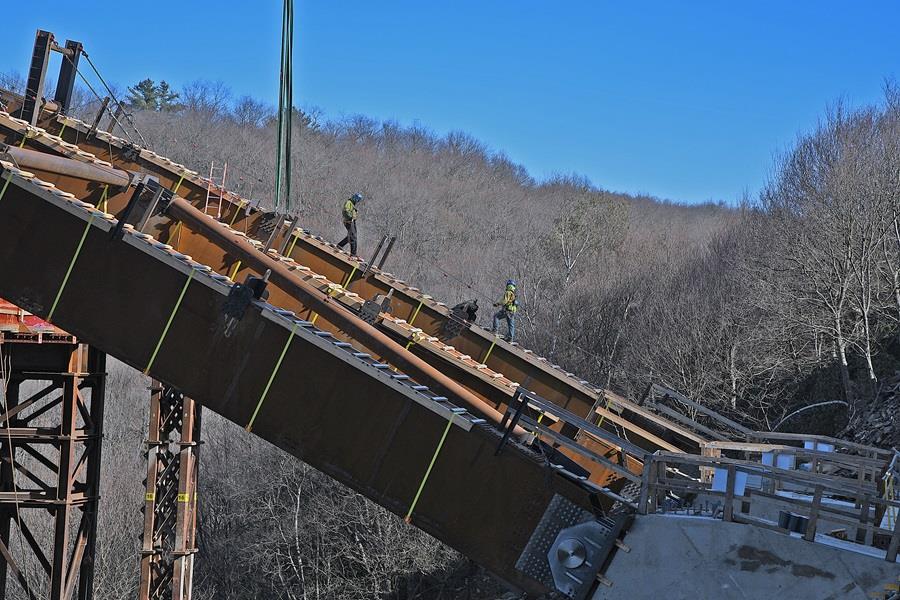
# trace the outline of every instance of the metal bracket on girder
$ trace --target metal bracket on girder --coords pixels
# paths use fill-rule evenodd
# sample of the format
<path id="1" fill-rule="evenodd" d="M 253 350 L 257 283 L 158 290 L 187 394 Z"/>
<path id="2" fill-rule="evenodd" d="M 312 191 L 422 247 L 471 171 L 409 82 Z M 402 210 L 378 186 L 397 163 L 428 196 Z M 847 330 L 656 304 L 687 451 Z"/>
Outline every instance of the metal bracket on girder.
<path id="1" fill-rule="evenodd" d="M 233 285 L 222 309 L 226 317 L 225 338 L 230 337 L 238 321 L 242 319 L 247 309 L 254 300 L 264 300 L 268 297 L 267 284 L 271 271 L 267 270 L 262 278 L 251 275 L 248 276 L 243 284 L 237 283 Z"/>
<path id="2" fill-rule="evenodd" d="M 617 546 L 622 546 L 618 538 L 630 525 L 633 519 L 631 515 L 597 518 L 589 512 L 557 493 L 552 499 L 516 564 L 516 569 L 573 600 L 585 600 L 601 579 L 600 574 Z"/>

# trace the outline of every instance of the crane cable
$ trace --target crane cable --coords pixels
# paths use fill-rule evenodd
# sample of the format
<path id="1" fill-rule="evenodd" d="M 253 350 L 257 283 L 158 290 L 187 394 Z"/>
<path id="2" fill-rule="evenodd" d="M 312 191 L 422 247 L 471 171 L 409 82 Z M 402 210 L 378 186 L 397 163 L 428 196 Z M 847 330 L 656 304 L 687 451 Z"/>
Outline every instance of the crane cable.
<path id="1" fill-rule="evenodd" d="M 291 210 L 291 159 L 292 113 L 293 107 L 292 92 L 293 19 L 293 0 L 284 0 L 282 31 L 278 120 L 274 206 L 276 213 L 288 214 Z"/>

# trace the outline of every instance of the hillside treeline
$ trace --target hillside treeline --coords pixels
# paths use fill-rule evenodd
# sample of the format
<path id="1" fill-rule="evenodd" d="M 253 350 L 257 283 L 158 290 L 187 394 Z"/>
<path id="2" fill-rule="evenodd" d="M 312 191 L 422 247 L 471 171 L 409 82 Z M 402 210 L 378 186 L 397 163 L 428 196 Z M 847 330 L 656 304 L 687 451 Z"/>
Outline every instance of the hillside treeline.
<path id="1" fill-rule="evenodd" d="M 900 287 L 900 93 L 889 85 L 879 106 L 829 108 L 815 128 L 800 135 L 791 149 L 776 157 L 770 179 L 760 194 L 736 206 L 717 204 L 688 205 L 607 191 L 574 174 L 537 181 L 521 166 L 464 133 L 437 134 L 427 129 L 358 117 L 327 119 L 313 111 L 296 111 L 293 201 L 304 227 L 336 241 L 342 237 L 339 203 L 353 192 L 362 192 L 359 253 L 368 257 L 383 234 L 398 237 L 386 269 L 449 304 L 476 297 L 483 308 L 478 321 L 485 326 L 507 278 L 518 279 L 520 292 L 519 342 L 595 383 L 637 398 L 652 380 L 739 418 L 752 427 L 839 433 L 853 415 L 876 403 L 880 382 L 896 372 Z M 499 590 L 456 554 L 353 493 L 213 415 L 206 415 L 201 479 L 201 551 L 197 559 L 197 598 L 495 598 Z M 134 110 L 133 119 L 151 148 L 206 175 L 211 163 L 228 163 L 228 186 L 265 205 L 271 199 L 276 143 L 271 109 L 249 98 L 233 99 L 222 85 L 196 82 L 159 110 Z M 99 598 L 132 597 L 136 574 L 143 461 L 140 450 L 146 402 L 140 376 L 118 366 L 114 372 L 123 400 L 109 415 L 107 446 L 101 531 Z M 828 402 L 822 407 L 782 420 L 804 406 Z M 86 117 L 96 108 L 88 99 L 79 106 Z M 121 498 L 133 498 L 133 511 L 124 510 Z"/>

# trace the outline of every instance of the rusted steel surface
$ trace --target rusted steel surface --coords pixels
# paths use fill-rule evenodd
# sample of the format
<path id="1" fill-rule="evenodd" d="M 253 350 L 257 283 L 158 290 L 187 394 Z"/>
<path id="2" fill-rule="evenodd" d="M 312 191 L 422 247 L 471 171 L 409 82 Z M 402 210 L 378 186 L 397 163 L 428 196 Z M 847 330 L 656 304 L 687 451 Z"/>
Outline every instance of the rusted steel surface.
<path id="1" fill-rule="evenodd" d="M 234 231 L 216 222 L 177 198 L 171 212 L 187 221 L 179 221 L 176 239 L 170 240 L 178 250 L 186 252 L 224 274 L 237 259 L 244 258 L 242 273 L 248 273 L 247 264 L 254 266 L 253 273 L 260 274 L 269 266 L 281 272 L 284 268 L 271 262 L 278 256 L 273 251 L 266 255 L 256 251 L 251 240 L 235 235 Z M 436 366 L 440 371 L 429 380 L 436 383 L 443 382 L 441 388 L 462 397 L 470 390 L 478 397 L 468 401 L 484 414 L 491 414 L 497 421 L 497 415 L 489 408 L 478 406 L 477 399 L 481 398 L 502 409 L 515 391 L 516 384 L 505 378 L 492 378 L 486 383 L 482 372 L 477 369 L 463 368 L 463 361 L 447 364 L 446 357 L 427 354 L 423 356 L 430 366 Z M 281 307 L 290 309 L 307 318 L 318 316 L 309 305 L 310 290 L 296 287 L 302 283 L 289 278 L 276 278 L 274 284 L 282 284 L 272 288 L 272 302 Z M 31 128 L 27 142 L 70 155 L 78 159 L 106 165 L 94 156 L 83 152 L 72 153 L 72 146 L 52 137 L 35 128 Z M 341 326 L 335 326 L 327 315 L 317 323 L 322 327 L 346 339 L 353 339 L 355 343 L 365 342 L 365 338 L 359 335 L 359 327 L 369 327 L 355 317 L 348 320 L 345 314 Z M 286 275 L 299 276 L 324 293 L 331 295 L 331 287 L 342 291 L 341 286 L 329 283 L 321 275 L 315 274 L 287 259 L 280 259 L 289 263 L 294 272 Z M 57 177 L 57 183 L 80 197 L 91 193 L 90 185 L 75 179 Z M 591 480 L 601 484 L 608 483 L 615 473 L 594 462 L 584 465 L 591 474 Z M 163 235 L 175 228 L 175 221 L 167 217 L 155 219 L 152 224 L 154 232 Z M 615 446 L 596 447 L 606 443 L 594 441 L 590 445 L 615 461 L 624 461 L 623 456 Z M 124 207 L 127 200 L 126 195 L 121 194 L 104 202 L 105 208 L 116 214 Z M 408 362 L 415 359 L 394 345 L 392 356 L 403 359 L 390 361 L 410 372 Z M 362 301 L 360 296 L 344 291 L 332 299 L 357 307 Z M 340 307 L 318 303 L 320 313 L 323 306 L 328 313 Z M 565 454 L 577 461 L 583 458 L 563 448 Z M 42 179 L 47 179 L 57 174 L 36 171 Z M 6 119 L 7 129 L 15 124 L 15 120 Z M 467 389 L 461 391 L 455 380 L 463 384 Z M 385 339 L 381 339 L 375 347 L 382 347 Z M 452 379 L 447 379 L 441 371 L 449 373 Z M 0 115 L 0 126 L 4 125 L 3 115 Z M 640 468 L 627 463 L 632 470 Z M 194 230 L 203 231 L 204 235 L 198 235 Z M 346 336 L 348 327 L 353 335 Z M 297 298 L 307 298 L 306 304 Z M 367 349 L 372 350 L 374 345 L 368 344 Z"/>
<path id="2" fill-rule="evenodd" d="M 159 382 L 154 382 L 151 390 L 147 453 L 148 466 L 144 510 L 144 530 L 141 552 L 140 583 L 137 600 L 191 600 L 194 558 L 197 549 L 197 515 L 198 451 L 200 423 L 200 407 L 192 399 L 185 397 L 176 390 Z"/>
<path id="3" fill-rule="evenodd" d="M 129 186 L 130 178 L 127 172 L 111 167 L 102 167 L 98 165 L 86 163 L 33 150 L 14 146 L 9 146 L 0 149 L 0 153 L 7 155 L 11 160 L 21 168 L 30 169 L 36 169 L 85 180 L 120 187 Z"/>
<path id="4" fill-rule="evenodd" d="M 348 282 L 346 287 L 366 298 L 393 290 L 394 314 L 412 321 L 428 335 L 440 336 L 449 315 L 448 307 L 397 278 L 374 267 L 369 268 L 364 279 L 351 279 L 366 269 L 363 265 L 331 244 L 302 231 L 290 232 L 285 230 L 275 237 L 273 248 L 282 247 L 285 235 L 293 235 L 286 245 L 287 255 L 333 282 Z M 622 408 L 632 403 L 609 391 L 600 389 L 524 349 L 499 339 L 478 327 L 470 327 L 450 341 L 462 353 L 475 357 L 514 381 L 528 381 L 529 387 L 542 396 L 584 417 L 590 416 L 598 405 L 613 404 Z M 100 131 L 96 138 L 86 137 L 89 125 L 69 117 L 59 116 L 43 121 L 50 131 L 62 133 L 64 138 L 125 169 L 153 172 L 165 186 L 177 188 L 179 194 L 196 206 L 205 200 L 208 180 L 178 164 L 149 151 L 126 152 L 127 141 Z M 256 232 L 264 215 L 256 209 L 245 210 L 249 203 L 234 193 L 218 189 L 222 196 L 223 221 L 253 236 Z M 631 412 L 630 416 L 638 420 L 642 427 L 679 449 L 697 451 L 696 436 L 678 425 L 659 418 L 646 420 L 640 412 Z M 642 436 L 639 430 L 634 432 L 642 445 L 649 450 L 670 449 Z"/>
<path id="5" fill-rule="evenodd" d="M 60 295 L 53 322 L 99 348 L 173 386 L 236 423 L 252 427 L 252 431 L 400 515 L 406 514 L 449 419 L 454 421 L 411 519 L 413 523 L 522 589 L 536 593 L 544 591 L 543 586 L 519 573 L 513 566 L 555 492 L 589 509 L 589 492 L 556 469 L 549 469 L 532 451 L 513 443 L 497 456 L 498 433 L 468 413 L 455 414 L 451 402 L 413 386 L 409 380 L 342 345 L 306 322 L 257 301 L 227 338 L 224 334 L 223 306 L 230 286 L 200 265 L 149 238 L 126 229 L 123 240 L 110 241 L 113 219 L 55 189 L 13 175 L 0 205 L 0 294 L 43 318 Z M 85 239 L 62 295 L 58 292 L 82 235 Z M 7 178 L 13 170 L 5 167 L 0 178 Z"/>
<path id="6" fill-rule="evenodd" d="M 173 217 L 197 231 L 201 231 L 217 246 L 229 254 L 238 258 L 258 273 L 270 272 L 270 280 L 290 297 L 303 303 L 308 310 L 314 311 L 354 340 L 377 352 L 394 366 L 425 383 L 453 395 L 456 401 L 499 425 L 502 415 L 455 381 L 409 352 L 385 335 L 353 314 L 338 302 L 332 302 L 324 295 L 295 276 L 286 265 L 274 258 L 259 251 L 245 238 L 239 237 L 220 223 L 210 223 L 210 218 L 182 198 L 177 197 L 172 200 L 168 210 Z M 527 435 L 524 430 L 518 429 L 518 435 L 523 438 Z"/>

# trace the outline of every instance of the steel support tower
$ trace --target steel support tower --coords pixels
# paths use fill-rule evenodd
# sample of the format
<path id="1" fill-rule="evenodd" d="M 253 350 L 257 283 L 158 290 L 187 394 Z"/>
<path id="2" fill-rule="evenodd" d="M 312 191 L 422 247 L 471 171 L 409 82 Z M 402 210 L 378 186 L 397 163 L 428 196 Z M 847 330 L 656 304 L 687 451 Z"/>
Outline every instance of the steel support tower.
<path id="1" fill-rule="evenodd" d="M 197 551 L 197 507 L 198 451 L 201 409 L 199 405 L 173 388 L 155 381 L 151 389 L 149 432 L 147 443 L 147 472 L 139 600 L 191 600 L 194 557 Z"/>
<path id="2" fill-rule="evenodd" d="M 42 333 L 20 333 L 0 331 L 0 398 L 0 563 L 0 598 L 17 598 L 61 600 L 88 600 L 92 598 L 98 508 L 106 355 L 60 332 Z"/>

